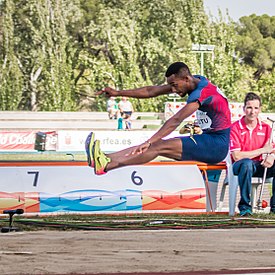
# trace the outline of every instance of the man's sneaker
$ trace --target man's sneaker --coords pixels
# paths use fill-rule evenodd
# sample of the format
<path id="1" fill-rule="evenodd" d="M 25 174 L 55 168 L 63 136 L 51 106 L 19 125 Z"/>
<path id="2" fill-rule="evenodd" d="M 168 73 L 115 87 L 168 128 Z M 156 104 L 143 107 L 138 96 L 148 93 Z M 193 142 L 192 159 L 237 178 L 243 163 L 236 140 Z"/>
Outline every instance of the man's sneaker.
<path id="1" fill-rule="evenodd" d="M 252 214 L 252 213 L 251 209 L 245 209 L 240 211 L 240 216 L 244 217 L 245 216 L 251 216 Z"/>
<path id="2" fill-rule="evenodd" d="M 108 163 L 111 162 L 111 159 L 109 158 L 101 151 L 100 146 L 100 141 L 98 140 L 97 139 L 94 143 L 93 148 L 92 146 L 94 161 L 94 170 L 96 175 L 101 175 L 106 174 L 106 173 L 105 169 Z"/>
<path id="3" fill-rule="evenodd" d="M 95 135 L 92 131 L 87 137 L 85 143 L 85 148 L 87 156 L 88 166 L 93 167 L 94 167 L 94 162 L 92 149 L 94 142 L 95 138 Z"/>

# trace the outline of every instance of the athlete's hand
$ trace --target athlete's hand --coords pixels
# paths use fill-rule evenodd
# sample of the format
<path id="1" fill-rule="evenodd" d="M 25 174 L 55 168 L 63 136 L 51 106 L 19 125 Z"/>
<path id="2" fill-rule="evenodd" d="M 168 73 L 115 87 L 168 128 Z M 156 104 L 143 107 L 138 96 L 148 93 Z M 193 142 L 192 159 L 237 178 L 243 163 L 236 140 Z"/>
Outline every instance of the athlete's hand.
<path id="1" fill-rule="evenodd" d="M 180 134 L 187 134 L 191 133 L 193 125 L 192 123 L 188 123 L 184 125 L 179 131 Z"/>
<path id="2" fill-rule="evenodd" d="M 196 126 L 195 124 L 194 129 L 194 133 L 200 135 L 204 132 L 203 131 L 200 127 L 201 126 Z"/>
<path id="3" fill-rule="evenodd" d="M 104 94 L 107 97 L 115 96 L 113 97 L 119 96 L 119 91 L 114 89 L 110 87 L 107 87 L 103 89 L 102 90 L 95 93 L 96 95 L 100 95 Z"/>
<path id="4" fill-rule="evenodd" d="M 141 154 L 148 150 L 148 149 L 151 145 L 152 144 L 146 142 L 144 143 L 143 143 L 140 145 L 133 148 L 132 152 L 131 152 L 128 154 L 126 156 L 138 154 Z"/>
<path id="5" fill-rule="evenodd" d="M 199 134 L 199 135 L 203 133 L 203 132 L 199 125 L 197 125 L 194 123 L 188 123 L 184 125 L 179 131 L 180 134 L 186 134 L 190 133 L 190 137 L 191 136 L 195 134 Z"/>

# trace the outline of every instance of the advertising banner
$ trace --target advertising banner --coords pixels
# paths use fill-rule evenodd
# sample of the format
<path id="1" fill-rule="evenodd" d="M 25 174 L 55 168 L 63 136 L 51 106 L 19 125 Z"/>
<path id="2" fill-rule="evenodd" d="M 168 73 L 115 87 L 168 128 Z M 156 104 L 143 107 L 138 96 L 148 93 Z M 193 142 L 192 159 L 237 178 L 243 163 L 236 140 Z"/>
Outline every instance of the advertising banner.
<path id="1" fill-rule="evenodd" d="M 96 139 L 100 139 L 102 151 L 111 152 L 117 151 L 140 144 L 151 137 L 156 131 L 120 131 L 116 130 L 110 131 L 102 131 L 95 131 Z M 47 151 L 51 150 L 58 151 L 85 151 L 85 141 L 90 131 L 83 131 L 61 130 L 59 131 L 45 132 L 46 138 L 45 150 Z M 9 131 L 0 132 L 0 151 L 6 152 L 10 151 L 19 152 L 36 152 L 35 147 L 36 135 L 42 132 L 32 131 L 21 131 L 19 132 Z M 175 131 L 165 138 L 170 138 L 179 135 L 178 131 Z"/>
<path id="2" fill-rule="evenodd" d="M 176 113 L 182 108 L 186 105 L 186 102 L 180 102 L 174 101 L 176 102 L 166 102 L 165 105 L 165 120 L 169 119 L 172 116 Z M 229 106 L 231 113 L 231 118 L 232 122 L 233 122 L 239 119 L 243 116 L 243 103 L 234 102 L 230 102 L 229 105 Z M 185 119 L 185 121 L 192 121 L 192 122 L 196 119 L 196 115 L 194 112 L 192 115 Z"/>
<path id="3" fill-rule="evenodd" d="M 121 150 L 130 147 L 138 145 L 149 139 L 156 131 L 119 131 L 115 130 L 113 131 L 94 131 L 96 139 L 100 140 L 102 150 L 105 152 L 113 152 Z M 58 142 L 57 151 L 85 151 L 85 141 L 90 131 L 62 131 L 58 131 Z M 174 131 L 169 135 L 165 139 L 180 135 L 178 131 Z"/>
<path id="4" fill-rule="evenodd" d="M 36 135 L 38 131 L 1 131 L 0 134 L 0 151 L 35 151 L 34 147 L 35 143 Z M 46 134 L 46 139 L 45 150 L 56 150 L 57 140 L 57 133 L 56 131 L 52 131 L 50 132 L 45 132 Z"/>
<path id="5" fill-rule="evenodd" d="M 164 116 L 166 121 L 167 120 L 175 114 L 182 108 L 186 105 L 186 102 L 178 102 L 174 101 L 176 102 L 165 102 L 165 111 Z M 191 121 L 193 122 L 196 118 L 196 114 L 194 112 L 193 114 L 185 119 L 186 122 Z"/>

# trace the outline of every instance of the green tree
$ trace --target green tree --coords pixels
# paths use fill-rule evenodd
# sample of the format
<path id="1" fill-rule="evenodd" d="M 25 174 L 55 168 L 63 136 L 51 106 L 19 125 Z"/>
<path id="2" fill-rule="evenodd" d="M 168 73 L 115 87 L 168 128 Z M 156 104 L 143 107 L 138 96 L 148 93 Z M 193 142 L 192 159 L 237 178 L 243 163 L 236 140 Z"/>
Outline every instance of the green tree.
<path id="1" fill-rule="evenodd" d="M 211 81 L 218 85 L 223 91 L 231 101 L 239 101 L 239 88 L 236 84 L 238 80 L 242 78 L 241 65 L 239 59 L 235 52 L 236 38 L 234 31 L 234 25 L 232 21 L 226 23 L 220 19 L 216 22 L 213 22 L 210 28 L 211 32 L 211 43 L 215 45 L 214 57 L 212 62 L 209 62 L 209 74 L 211 78 Z"/>
<path id="2" fill-rule="evenodd" d="M 236 52 L 241 59 L 242 63 L 241 69 L 242 73 L 242 79 L 236 83 L 239 87 L 240 93 L 244 97 L 245 92 L 252 91 L 257 93 L 263 98 L 263 111 L 268 112 L 275 112 L 274 99 L 274 71 L 275 49 L 275 29 L 274 25 L 275 21 L 275 17 L 266 15 L 258 16 L 254 15 L 247 16 L 240 18 L 240 23 L 236 24 L 237 35 L 238 33 L 237 39 Z"/>
<path id="3" fill-rule="evenodd" d="M 193 74 L 200 74 L 200 55 L 191 51 L 192 44 L 215 44 L 214 54 L 204 54 L 204 74 L 222 89 L 231 101 L 242 101 L 245 93 L 252 90 L 261 94 L 265 100 L 270 100 L 263 107 L 267 109 L 274 108 L 272 97 L 274 88 L 274 17 L 258 16 L 243 17 L 238 24 L 220 17 L 214 21 L 205 14 L 202 0 L 58 0 L 16 0 L 5 0 L 0 2 L 2 24 L 0 28 L 1 55 L 0 60 L 1 105 L 2 110 L 15 109 L 55 111 L 89 110 L 106 111 L 106 101 L 104 97 L 95 97 L 94 92 L 106 86 L 124 89 L 146 85 L 161 84 L 165 81 L 164 74 L 168 64 L 177 61 L 187 62 Z M 166 96 L 146 100 L 132 99 L 136 111 L 163 111 Z"/>
<path id="4" fill-rule="evenodd" d="M 236 47 L 236 50 L 240 52 L 240 55 L 245 63 L 255 68 L 254 76 L 256 80 L 260 79 L 262 75 L 265 71 L 271 71 L 274 69 L 275 53 L 275 30 L 274 26 L 275 22 L 275 16 L 261 15 L 263 16 L 256 16 L 254 13 L 253 15 L 241 17 L 240 22 L 236 27 L 238 35 L 238 39 Z"/>
<path id="5" fill-rule="evenodd" d="M 166 0 L 157 3 L 154 1 L 106 1 L 105 6 L 101 5 L 93 5 L 91 9 L 98 8 L 96 17 L 92 18 L 90 25 L 85 28 L 81 35 L 84 41 L 82 50 L 81 59 L 82 76 L 86 76 L 86 80 L 82 78 L 84 83 L 87 79 L 88 74 L 92 91 L 103 87 L 107 83 L 112 86 L 123 89 L 144 85 L 159 84 L 164 83 L 164 73 L 168 65 L 176 60 L 190 59 L 192 64 L 196 64 L 196 59 L 194 55 L 190 54 L 191 40 L 188 29 L 185 22 L 185 1 L 172 1 Z M 163 110 L 165 97 L 146 101 L 133 100 L 137 110 L 152 111 Z M 105 104 L 102 99 L 96 98 L 96 104 L 99 109 L 105 109 Z"/>
<path id="6" fill-rule="evenodd" d="M 19 59 L 16 55 L 15 47 L 16 39 L 14 35 L 14 25 L 11 14 L 13 14 L 15 7 L 13 1 L 8 1 L 1 4 L 1 25 L 2 27 L 0 53 L 1 51 L 0 66 L 1 67 L 0 74 L 0 110 L 17 110 L 22 97 L 23 80 L 23 76 L 21 72 L 19 67 L 22 66 Z"/>
<path id="7" fill-rule="evenodd" d="M 72 1 L 62 0 L 43 0 L 39 1 L 31 0 L 19 0 L 17 1 L 5 0 L 6 5 L 12 5 L 9 3 L 14 2 L 14 10 L 6 10 L 6 14 L 12 18 L 14 26 L 13 36 L 14 38 L 14 51 L 19 60 L 21 73 L 24 77 L 24 84 L 22 89 L 17 89 L 23 94 L 19 107 L 21 109 L 34 110 L 46 110 L 44 111 L 57 110 L 62 111 L 75 109 L 75 100 L 74 87 L 72 79 L 73 74 L 72 61 L 73 50 L 70 38 L 67 34 L 66 26 L 71 19 L 73 23 L 76 16 L 77 18 L 77 6 Z"/>

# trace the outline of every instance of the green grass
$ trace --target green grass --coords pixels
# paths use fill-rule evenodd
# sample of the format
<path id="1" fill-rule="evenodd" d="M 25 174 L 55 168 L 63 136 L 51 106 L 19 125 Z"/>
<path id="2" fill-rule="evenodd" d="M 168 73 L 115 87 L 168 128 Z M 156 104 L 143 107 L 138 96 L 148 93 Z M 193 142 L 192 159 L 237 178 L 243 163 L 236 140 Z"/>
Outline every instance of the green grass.
<path id="1" fill-rule="evenodd" d="M 143 129 L 156 130 L 160 128 L 162 126 L 160 125 L 148 124 L 144 124 L 146 125 L 143 125 Z"/>
<path id="2" fill-rule="evenodd" d="M 210 229 L 219 228 L 219 229 L 256 227 L 254 228 L 265 227 L 275 227 L 275 215 L 255 214 L 250 217 L 241 217 L 237 215 L 234 217 L 230 217 L 225 214 L 204 214 L 200 215 L 174 214 L 145 214 L 101 215 L 91 215 L 93 214 L 85 215 L 82 214 L 78 215 L 73 214 L 69 215 L 57 215 L 44 217 L 34 216 L 35 217 L 14 216 L 13 226 L 14 226 L 26 231 L 49 230 L 117 230 L 144 230 L 148 229 L 152 230 L 163 229 Z M 0 227 L 6 227 L 10 224 L 8 218 L 1 217 L 0 220 Z"/>
<path id="3" fill-rule="evenodd" d="M 156 116 L 139 116 L 135 119 L 140 120 L 156 120 L 159 118 Z"/>
<path id="4" fill-rule="evenodd" d="M 85 152 L 62 152 L 46 151 L 44 152 L 24 153 L 0 153 L 0 161 L 52 161 L 69 161 L 74 160 L 79 161 L 83 161 L 87 160 Z"/>

